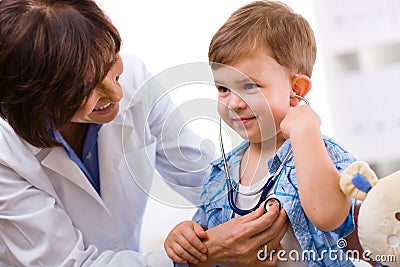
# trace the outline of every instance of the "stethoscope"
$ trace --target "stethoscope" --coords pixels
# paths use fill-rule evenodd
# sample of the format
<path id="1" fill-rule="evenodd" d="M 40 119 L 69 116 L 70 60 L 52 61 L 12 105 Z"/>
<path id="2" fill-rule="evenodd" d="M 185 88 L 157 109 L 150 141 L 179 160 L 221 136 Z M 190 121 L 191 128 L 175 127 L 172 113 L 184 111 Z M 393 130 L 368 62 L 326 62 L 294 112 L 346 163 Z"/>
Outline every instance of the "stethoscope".
<path id="1" fill-rule="evenodd" d="M 257 204 L 253 207 L 247 210 L 240 209 L 236 206 L 234 198 L 235 198 L 234 190 L 237 190 L 237 186 L 238 185 L 234 186 L 230 174 L 228 164 L 226 158 L 222 137 L 222 120 L 220 117 L 219 124 L 219 136 L 220 148 L 222 156 L 224 167 L 225 172 L 227 180 L 228 196 L 228 201 L 231 208 L 233 212 L 241 216 L 245 215 L 255 210 L 260 206 L 263 201 L 265 201 L 264 205 L 264 209 L 267 213 L 270 207 L 265 200 L 267 199 L 268 193 L 274 185 L 277 179 L 281 174 L 284 168 L 292 153 L 292 147 L 289 151 L 284 158 L 276 172 L 272 175 L 270 175 L 263 187 L 256 191 L 250 194 L 255 195 L 262 191 L 260 198 Z M 310 105 L 308 100 L 304 97 L 293 93 L 290 97 L 295 97 L 300 99 L 304 101 L 308 105 Z M 273 199 L 277 203 L 280 210 L 282 206 L 280 200 L 274 197 L 272 197 L 267 200 Z"/>

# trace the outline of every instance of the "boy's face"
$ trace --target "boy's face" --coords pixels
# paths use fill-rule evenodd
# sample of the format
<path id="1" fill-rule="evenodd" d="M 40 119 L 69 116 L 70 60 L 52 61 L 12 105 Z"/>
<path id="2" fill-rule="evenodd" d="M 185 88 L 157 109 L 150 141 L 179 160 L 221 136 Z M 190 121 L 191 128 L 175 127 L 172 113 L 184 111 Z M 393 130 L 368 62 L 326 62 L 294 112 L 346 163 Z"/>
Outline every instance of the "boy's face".
<path id="1" fill-rule="evenodd" d="M 262 52 L 258 52 L 251 56 L 245 58 L 232 66 L 226 66 L 222 65 L 212 70 L 216 86 L 218 90 L 218 111 L 222 119 L 233 129 L 250 142 L 257 143 L 269 140 L 275 137 L 280 131 L 280 124 L 290 109 L 290 97 L 292 90 L 291 82 L 288 69 L 282 66 L 273 58 Z"/>

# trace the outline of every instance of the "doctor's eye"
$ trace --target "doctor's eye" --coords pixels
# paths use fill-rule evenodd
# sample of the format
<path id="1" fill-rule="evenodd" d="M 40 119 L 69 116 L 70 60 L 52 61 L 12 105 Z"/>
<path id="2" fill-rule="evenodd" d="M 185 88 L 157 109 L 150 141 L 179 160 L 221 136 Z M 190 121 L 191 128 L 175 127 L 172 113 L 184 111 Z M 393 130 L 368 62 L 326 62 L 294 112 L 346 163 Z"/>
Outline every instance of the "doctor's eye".
<path id="1" fill-rule="evenodd" d="M 220 85 L 216 85 L 216 87 L 219 93 L 221 94 L 230 92 L 230 89 L 226 87 Z"/>

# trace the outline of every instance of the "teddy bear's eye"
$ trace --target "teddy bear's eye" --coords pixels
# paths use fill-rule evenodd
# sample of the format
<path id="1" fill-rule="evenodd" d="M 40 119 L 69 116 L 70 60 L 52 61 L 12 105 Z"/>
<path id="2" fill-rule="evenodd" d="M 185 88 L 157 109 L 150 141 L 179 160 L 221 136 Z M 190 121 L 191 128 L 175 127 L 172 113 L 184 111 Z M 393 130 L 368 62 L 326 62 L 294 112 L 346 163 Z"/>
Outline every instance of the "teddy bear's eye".
<path id="1" fill-rule="evenodd" d="M 400 212 L 396 212 L 398 213 L 395 213 L 395 217 L 400 223 Z"/>

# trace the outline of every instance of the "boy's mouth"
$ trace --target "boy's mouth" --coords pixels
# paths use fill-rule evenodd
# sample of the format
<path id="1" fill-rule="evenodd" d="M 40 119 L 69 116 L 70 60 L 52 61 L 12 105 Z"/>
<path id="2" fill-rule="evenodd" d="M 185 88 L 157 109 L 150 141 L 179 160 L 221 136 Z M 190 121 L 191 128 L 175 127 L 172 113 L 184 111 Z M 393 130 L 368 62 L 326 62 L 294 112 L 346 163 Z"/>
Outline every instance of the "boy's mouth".
<path id="1" fill-rule="evenodd" d="M 236 118 L 232 120 L 236 123 L 242 124 L 245 124 L 252 120 L 256 118 L 257 117 L 244 117 L 240 118 Z"/>

